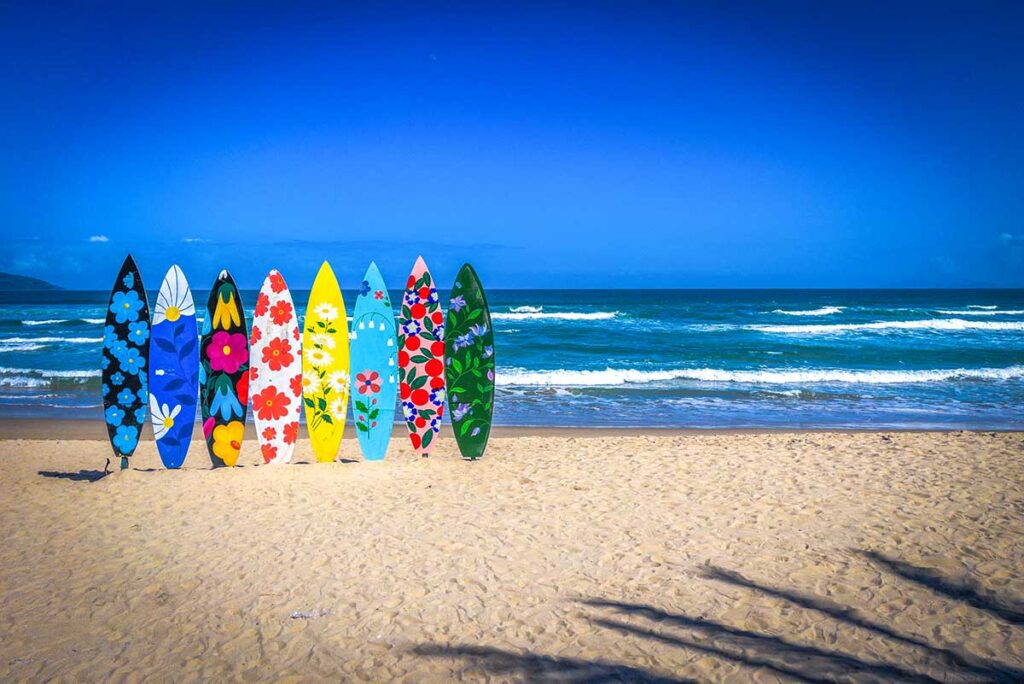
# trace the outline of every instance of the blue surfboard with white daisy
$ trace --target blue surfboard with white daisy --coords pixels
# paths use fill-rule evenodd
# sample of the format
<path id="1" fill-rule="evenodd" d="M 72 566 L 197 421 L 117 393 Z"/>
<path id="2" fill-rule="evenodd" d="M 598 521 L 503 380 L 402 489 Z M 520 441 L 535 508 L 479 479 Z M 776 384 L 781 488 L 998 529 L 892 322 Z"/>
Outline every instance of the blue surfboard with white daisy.
<path id="1" fill-rule="evenodd" d="M 375 263 L 371 263 L 364 277 L 356 301 L 349 335 L 352 382 L 351 392 L 354 422 L 359 443 L 365 460 L 370 461 L 382 460 L 385 456 L 392 432 L 397 392 L 397 352 L 395 316 L 381 273 Z"/>
<path id="2" fill-rule="evenodd" d="M 170 268 L 162 282 L 153 314 L 152 335 L 150 346 L 149 383 L 149 409 L 158 452 L 164 466 L 170 469 L 181 468 L 190 445 L 198 401 L 199 337 L 194 304 L 189 285 L 181 268 L 175 265 Z"/>

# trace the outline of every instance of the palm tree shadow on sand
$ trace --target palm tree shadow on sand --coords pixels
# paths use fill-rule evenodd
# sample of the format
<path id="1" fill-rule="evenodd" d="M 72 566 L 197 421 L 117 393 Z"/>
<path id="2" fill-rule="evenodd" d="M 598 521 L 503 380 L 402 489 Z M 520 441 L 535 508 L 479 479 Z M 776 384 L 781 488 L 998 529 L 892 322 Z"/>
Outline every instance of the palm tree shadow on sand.
<path id="1" fill-rule="evenodd" d="M 768 671 L 783 678 L 807 682 L 858 681 L 901 681 L 918 682 L 965 681 L 1009 682 L 1024 681 L 1024 671 L 1007 663 L 997 662 L 930 642 L 926 638 L 901 632 L 873 618 L 863 616 L 856 608 L 840 605 L 827 598 L 761 584 L 732 571 L 715 566 L 704 566 L 700 576 L 787 602 L 802 609 L 821 613 L 840 625 L 865 630 L 875 639 L 887 640 L 917 653 L 912 666 L 902 657 L 897 662 L 869 659 L 820 645 L 733 626 L 703 617 L 669 612 L 650 605 L 593 598 L 578 602 L 602 613 L 584 615 L 593 624 L 618 633 Z M 413 649 L 418 656 L 469 660 L 468 669 L 485 674 L 520 677 L 530 681 L 585 682 L 656 682 L 677 681 L 622 663 L 576 659 L 529 653 L 519 653 L 489 646 L 425 644 Z M 871 552 L 858 553 L 899 577 L 928 588 L 945 597 L 963 601 L 1013 625 L 1019 624 L 1014 606 L 1019 604 L 974 587 L 965 592 L 962 584 L 942 576 L 935 570 L 915 566 Z"/>

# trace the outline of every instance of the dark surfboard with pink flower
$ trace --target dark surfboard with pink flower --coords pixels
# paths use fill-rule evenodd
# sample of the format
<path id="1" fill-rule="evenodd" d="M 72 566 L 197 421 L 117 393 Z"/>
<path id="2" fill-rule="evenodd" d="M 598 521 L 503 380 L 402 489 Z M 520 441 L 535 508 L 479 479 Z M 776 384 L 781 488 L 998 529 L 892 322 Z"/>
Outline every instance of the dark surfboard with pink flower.
<path id="1" fill-rule="evenodd" d="M 238 290 L 229 272 L 223 269 L 214 283 L 208 300 L 206 315 L 202 325 L 202 340 L 200 350 L 200 399 L 204 433 L 213 467 L 232 466 L 237 464 L 242 444 L 247 409 L 249 376 L 249 344 L 243 304 Z"/>
<path id="2" fill-rule="evenodd" d="M 444 371 L 445 342 L 444 315 L 441 310 L 438 293 L 431 275 L 422 257 L 419 256 L 408 279 L 400 310 L 398 335 L 399 391 L 403 414 L 408 427 L 413 448 L 424 456 L 428 455 L 440 430 L 446 399 Z"/>

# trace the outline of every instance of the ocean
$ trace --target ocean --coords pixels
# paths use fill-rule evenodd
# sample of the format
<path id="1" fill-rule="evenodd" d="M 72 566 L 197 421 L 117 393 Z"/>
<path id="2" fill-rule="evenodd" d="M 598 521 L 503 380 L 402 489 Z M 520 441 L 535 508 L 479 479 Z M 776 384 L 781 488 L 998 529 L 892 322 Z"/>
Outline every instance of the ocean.
<path id="1" fill-rule="evenodd" d="M 497 381 L 495 423 L 515 426 L 889 428 L 1024 429 L 1024 290 L 498 290 L 489 293 L 496 335 Z M 51 291 L 0 293 L 0 417 L 101 419 L 98 372 L 106 292 Z M 309 292 L 292 291 L 300 313 Z M 257 291 L 242 291 L 250 315 Z M 196 303 L 205 303 L 208 291 L 195 291 Z"/>

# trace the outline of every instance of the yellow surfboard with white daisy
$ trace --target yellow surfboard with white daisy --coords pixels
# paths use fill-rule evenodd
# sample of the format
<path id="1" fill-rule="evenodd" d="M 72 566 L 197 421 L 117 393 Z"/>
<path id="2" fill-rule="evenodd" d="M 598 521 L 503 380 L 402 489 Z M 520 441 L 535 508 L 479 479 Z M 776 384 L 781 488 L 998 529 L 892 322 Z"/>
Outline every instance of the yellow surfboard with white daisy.
<path id="1" fill-rule="evenodd" d="M 312 286 L 303 324 L 302 392 L 307 425 L 314 454 L 319 462 L 331 462 L 335 460 L 340 446 L 348 409 L 350 379 L 348 323 L 343 297 L 336 277 L 328 262 L 324 261 Z"/>

